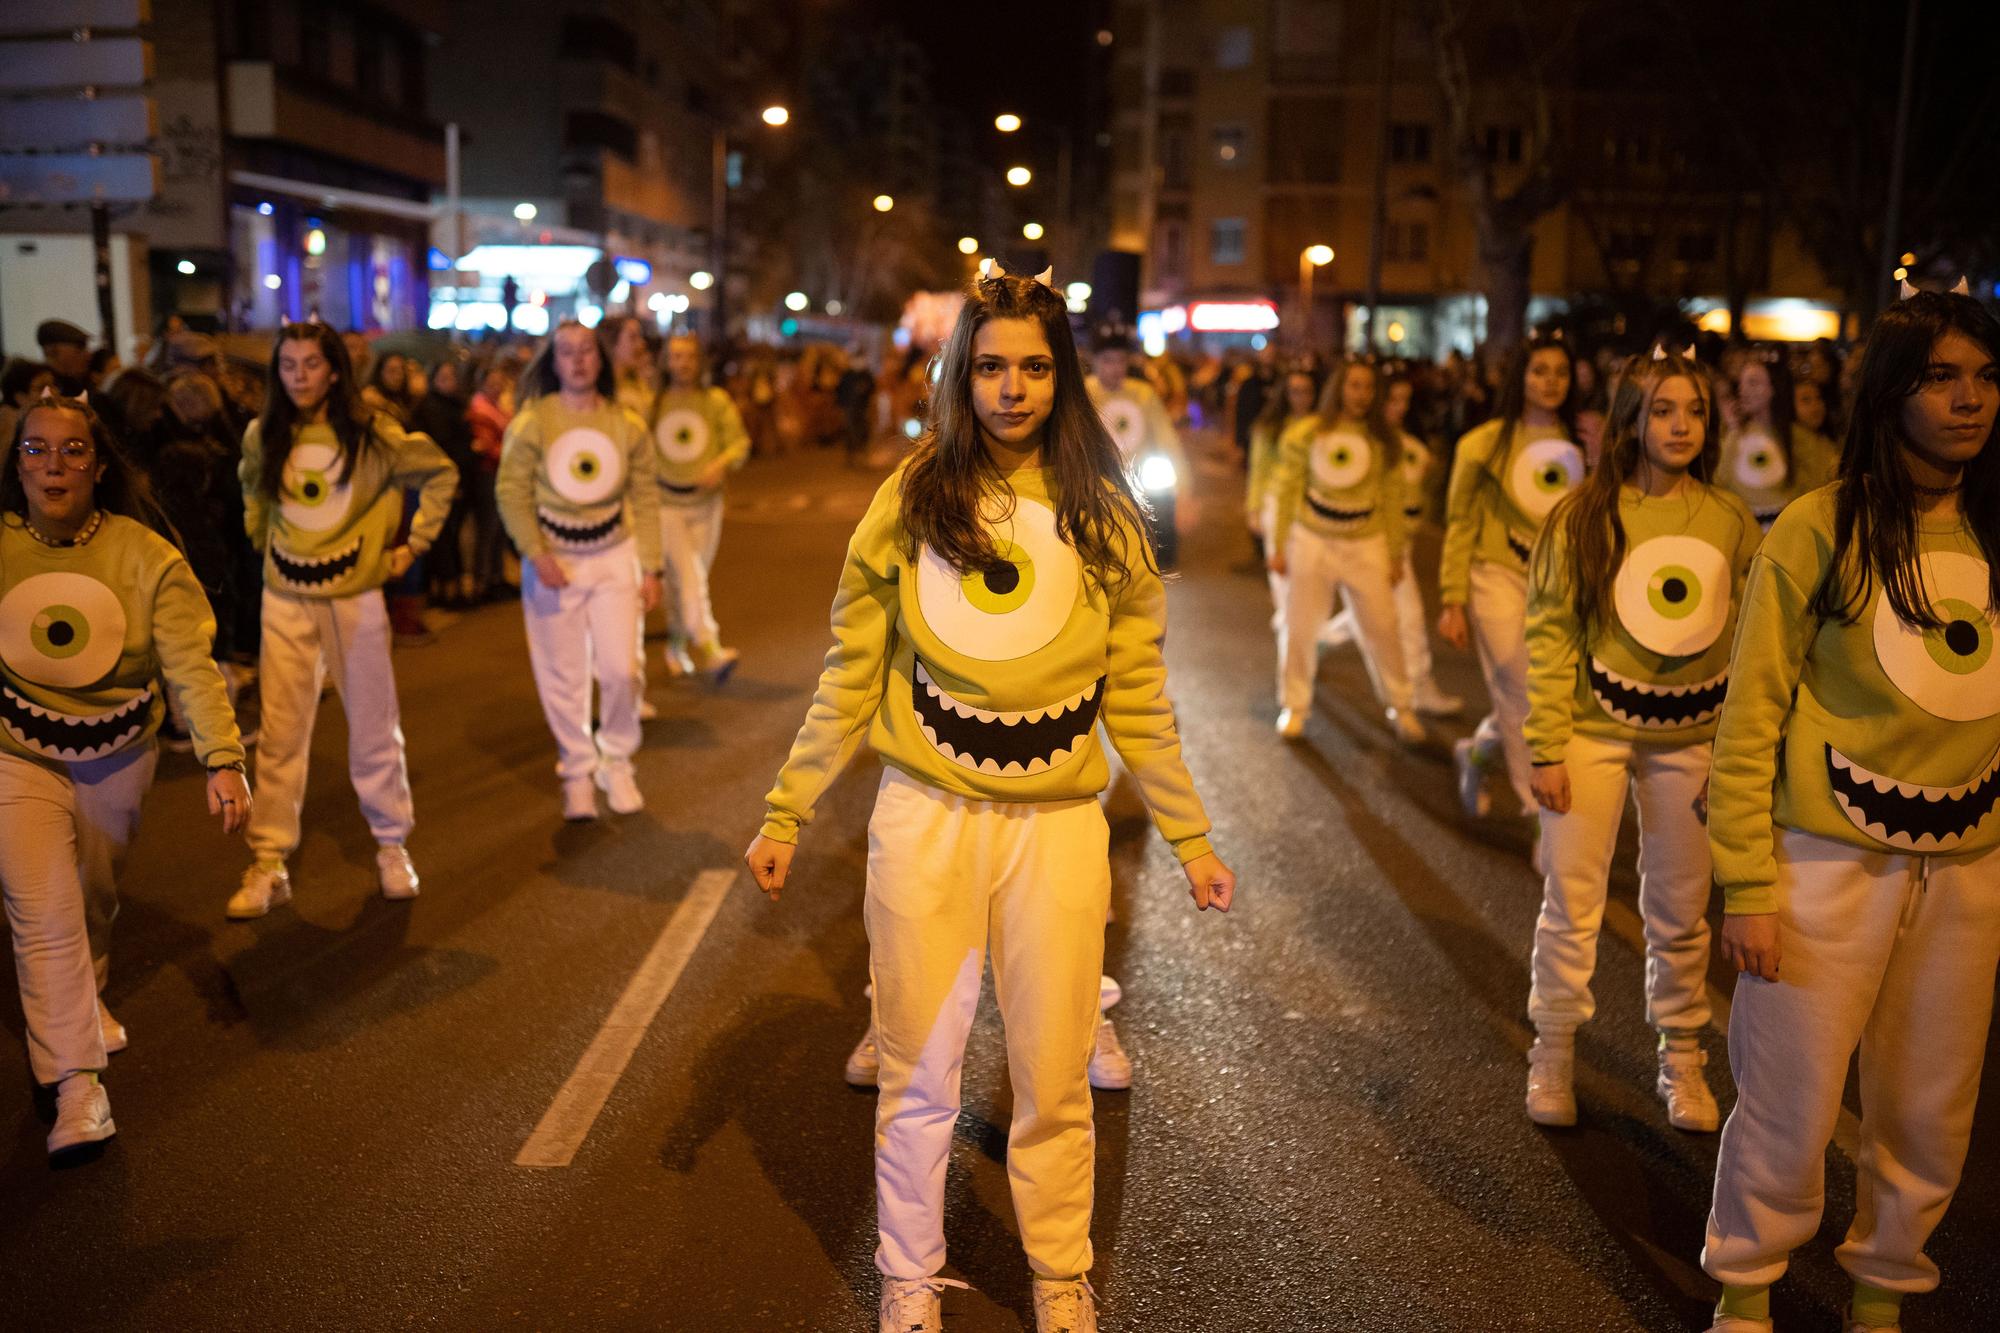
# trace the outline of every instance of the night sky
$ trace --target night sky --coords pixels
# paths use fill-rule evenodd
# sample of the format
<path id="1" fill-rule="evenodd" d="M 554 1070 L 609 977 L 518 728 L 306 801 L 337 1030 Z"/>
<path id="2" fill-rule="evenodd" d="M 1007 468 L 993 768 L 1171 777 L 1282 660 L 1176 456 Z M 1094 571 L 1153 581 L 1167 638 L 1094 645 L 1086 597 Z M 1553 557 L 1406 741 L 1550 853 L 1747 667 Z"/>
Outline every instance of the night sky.
<path id="1" fill-rule="evenodd" d="M 1010 110 L 1025 117 L 1070 116 L 1079 104 L 1090 60 L 1098 54 L 1094 36 L 1109 5 L 1102 0 L 1016 0 L 1003 7 L 970 7 L 944 0 L 883 0 L 880 11 L 932 55 L 933 89 L 939 100 L 988 125 L 995 114 Z"/>

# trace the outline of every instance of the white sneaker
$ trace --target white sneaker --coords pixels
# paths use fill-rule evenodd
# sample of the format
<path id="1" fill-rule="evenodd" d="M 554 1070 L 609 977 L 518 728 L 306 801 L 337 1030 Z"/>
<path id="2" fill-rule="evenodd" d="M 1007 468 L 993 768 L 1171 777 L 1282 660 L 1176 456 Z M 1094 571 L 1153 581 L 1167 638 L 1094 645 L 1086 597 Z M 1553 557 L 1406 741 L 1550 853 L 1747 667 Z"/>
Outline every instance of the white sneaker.
<path id="1" fill-rule="evenodd" d="M 942 1333 L 941 1292 L 948 1287 L 969 1290 L 967 1283 L 935 1276 L 924 1279 L 900 1279 L 884 1278 L 879 1304 L 879 1333 Z"/>
<path id="2" fill-rule="evenodd" d="M 645 722 L 657 720 L 659 716 L 658 707 L 642 696 L 638 701 L 637 714 L 640 721 Z"/>
<path id="3" fill-rule="evenodd" d="M 129 1042 L 128 1030 L 108 1011 L 101 998 L 97 1002 L 97 1008 L 101 1037 L 105 1051 L 110 1055 L 127 1049 Z"/>
<path id="4" fill-rule="evenodd" d="M 598 816 L 595 784 L 589 776 L 563 780 L 563 816 L 566 821 L 579 822 L 595 820 Z"/>
<path id="5" fill-rule="evenodd" d="M 291 900 L 292 890 L 287 869 L 281 863 L 276 866 L 253 865 L 244 872 L 238 889 L 226 906 L 226 917 L 236 920 L 256 919 L 265 915 L 273 908 Z"/>
<path id="6" fill-rule="evenodd" d="M 1088 1081 L 1094 1089 L 1116 1091 L 1130 1089 L 1133 1069 L 1112 1021 L 1100 1011 L 1095 1040 L 1088 1067 Z"/>
<path id="7" fill-rule="evenodd" d="M 607 802 L 613 813 L 623 815 L 635 813 L 645 808 L 645 800 L 636 783 L 634 772 L 630 763 L 607 763 L 600 767 L 596 775 L 596 785 L 607 794 Z"/>
<path id="8" fill-rule="evenodd" d="M 1392 708 L 1387 710 L 1386 716 L 1399 742 L 1406 745 L 1419 745 L 1427 739 L 1427 734 L 1414 709 L 1400 709 Z"/>
<path id="9" fill-rule="evenodd" d="M 1530 1121 L 1544 1126 L 1569 1127 L 1577 1123 L 1578 1113 L 1574 1090 L 1574 1049 L 1559 1049 L 1543 1045 L 1538 1039 L 1528 1052 L 1529 1070 L 1526 1095 L 1526 1110 Z"/>
<path id="10" fill-rule="evenodd" d="M 1037 1333 L 1097 1333 L 1098 1325 L 1094 1291 L 1086 1278 L 1069 1281 L 1051 1281 L 1037 1277 L 1032 1282 Z"/>
<path id="11" fill-rule="evenodd" d="M 1464 709 L 1464 699 L 1444 692 L 1432 680 L 1424 680 L 1416 685 L 1413 692 L 1413 709 L 1422 714 L 1439 717 L 1457 716 Z"/>
<path id="12" fill-rule="evenodd" d="M 872 1021 L 847 1059 L 844 1071 L 845 1082 L 851 1086 L 861 1088 L 878 1086 L 880 1061 L 875 1029 Z"/>
<path id="13" fill-rule="evenodd" d="M 1307 715 L 1304 711 L 1295 712 L 1289 709 L 1281 709 L 1276 720 L 1276 730 L 1282 738 L 1289 741 L 1301 738 L 1305 730 Z"/>
<path id="14" fill-rule="evenodd" d="M 56 1120 L 47 1138 L 47 1152 L 52 1156 L 79 1146 L 108 1139 L 116 1133 L 106 1091 L 93 1075 L 77 1074 L 64 1079 L 58 1088 Z"/>
<path id="15" fill-rule="evenodd" d="M 1453 756 L 1460 802 L 1469 817 L 1484 818 L 1491 810 L 1491 795 L 1486 789 L 1484 768 L 1477 758 L 1474 742 L 1469 739 L 1460 739 L 1453 745 Z"/>
<path id="16" fill-rule="evenodd" d="M 393 901 L 410 899 L 418 895 L 420 883 L 418 875 L 405 847 L 401 844 L 380 844 L 377 855 L 378 876 L 382 897 Z"/>
<path id="17" fill-rule="evenodd" d="M 1683 1051 L 1664 1048 L 1659 1052 L 1659 1068 L 1655 1091 L 1667 1106 L 1669 1123 L 1676 1128 L 1692 1132 L 1716 1133 L 1720 1124 L 1719 1108 L 1703 1072 L 1708 1060 L 1706 1050 Z"/>
<path id="18" fill-rule="evenodd" d="M 666 676 L 671 680 L 695 675 L 696 669 L 684 638 L 675 637 L 669 640 L 663 651 L 663 660 Z"/>

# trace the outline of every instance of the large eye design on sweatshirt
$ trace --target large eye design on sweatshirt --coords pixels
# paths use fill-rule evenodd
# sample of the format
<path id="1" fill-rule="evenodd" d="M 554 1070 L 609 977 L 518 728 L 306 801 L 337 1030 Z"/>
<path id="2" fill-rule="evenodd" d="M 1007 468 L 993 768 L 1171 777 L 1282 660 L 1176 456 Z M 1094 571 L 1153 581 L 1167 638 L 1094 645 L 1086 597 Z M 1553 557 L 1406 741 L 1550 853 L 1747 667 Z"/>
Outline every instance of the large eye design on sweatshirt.
<path id="1" fill-rule="evenodd" d="M 292 449 L 284 464 L 280 510 L 286 525 L 299 532 L 325 532 L 337 527 L 347 515 L 351 490 L 346 480 L 334 480 L 342 472 L 338 449 L 323 444 L 300 444 Z"/>
<path id="2" fill-rule="evenodd" d="M 1546 517 L 1563 497 L 1581 481 L 1586 470 L 1583 453 L 1571 441 L 1556 439 L 1542 439 L 1531 443 L 1519 450 L 1509 471 L 1508 488 L 1513 499 L 1525 515 L 1538 522 Z"/>
<path id="3" fill-rule="evenodd" d="M 26 578 L 0 599 L 0 659 L 11 673 L 30 682 L 61 689 L 77 689 L 98 683 L 114 669 L 122 652 L 127 625 L 124 607 L 109 586 L 93 578 L 76 573 L 45 573 Z"/>
<path id="4" fill-rule="evenodd" d="M 1373 446 L 1366 436 L 1342 431 L 1322 433 L 1314 437 L 1310 455 L 1312 479 L 1320 488 L 1327 490 L 1346 490 L 1362 483 L 1368 476 L 1374 460 Z"/>
<path id="5" fill-rule="evenodd" d="M 1628 553 L 1614 581 L 1614 602 L 1620 623 L 1641 646 L 1666 658 L 1684 658 L 1703 653 L 1717 641 L 1727 624 L 1732 594 L 1730 571 L 1724 552 L 1706 541 L 1683 535 L 1669 535 L 1646 540 Z"/>
<path id="6" fill-rule="evenodd" d="M 1118 398 L 1106 402 L 1101 410 L 1102 421 L 1122 456 L 1128 459 L 1134 456 L 1144 442 L 1144 421 L 1138 405 L 1128 399 Z"/>
<path id="7" fill-rule="evenodd" d="M 916 594 L 924 622 L 945 646 L 969 658 L 985 661 L 1007 661 L 1032 654 L 1053 640 L 1071 617 L 1078 593 L 1081 567 L 1074 551 L 1058 534 L 1054 512 L 1038 501 L 1018 497 L 1011 516 L 991 525 L 995 547 L 1009 564 L 1000 570 L 961 573 L 926 546 L 919 562 Z"/>
<path id="8" fill-rule="evenodd" d="M 705 418 L 693 410 L 682 408 L 668 411 L 662 414 L 655 426 L 655 441 L 661 457 L 671 463 L 684 465 L 698 461 L 709 450 L 710 428 Z"/>
<path id="9" fill-rule="evenodd" d="M 576 505 L 598 505 L 618 494 L 624 481 L 624 456 L 605 432 L 586 427 L 574 427 L 561 433 L 545 452 L 544 466 L 549 483 L 562 498 Z"/>
<path id="10" fill-rule="evenodd" d="M 1749 490 L 1770 490 L 1783 486 L 1788 479 L 1789 468 L 1784 454 L 1774 439 L 1761 433 L 1743 435 L 1738 441 L 1733 469 L 1735 484 Z"/>
<path id="11" fill-rule="evenodd" d="M 1927 630 L 1909 624 L 1896 615 L 1887 595 L 1879 596 L 1873 618 L 1873 639 L 1878 660 L 1888 678 L 1903 694 L 1931 714 L 1950 722 L 1980 721 L 2000 714 L 2000 656 L 1994 648 L 2000 626 L 1991 609 L 1988 566 L 1976 558 L 1959 552 L 1931 552 L 1920 557 L 1923 585 L 1941 627 Z"/>
<path id="12" fill-rule="evenodd" d="M 1406 491 L 1413 497 L 1421 490 L 1428 467 L 1429 458 L 1427 452 L 1418 446 L 1406 442 L 1403 448 L 1399 469 L 1400 479 Z"/>

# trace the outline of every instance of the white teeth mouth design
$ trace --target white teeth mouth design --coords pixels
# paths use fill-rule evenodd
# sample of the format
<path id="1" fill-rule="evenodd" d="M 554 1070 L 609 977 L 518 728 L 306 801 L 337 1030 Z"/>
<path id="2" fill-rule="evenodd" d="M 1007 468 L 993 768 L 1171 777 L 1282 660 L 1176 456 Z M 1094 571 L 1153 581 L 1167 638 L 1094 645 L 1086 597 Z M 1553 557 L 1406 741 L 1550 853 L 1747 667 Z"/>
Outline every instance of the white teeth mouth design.
<path id="1" fill-rule="evenodd" d="M 1625 725 L 1648 729 L 1673 729 L 1706 722 L 1717 715 L 1725 699 L 1728 679 L 1727 671 L 1706 681 L 1680 686 L 1653 685 L 1620 676 L 1593 656 L 1587 672 L 1593 696 L 1612 717 Z"/>
<path id="2" fill-rule="evenodd" d="M 555 544 L 568 549 L 583 550 L 602 545 L 619 532 L 623 519 L 623 505 L 613 505 L 607 517 L 599 521 L 578 522 L 555 515 L 545 507 L 537 505 L 537 516 L 539 525 Z"/>
<path id="3" fill-rule="evenodd" d="M 1532 541 L 1524 541 L 1517 537 L 1513 531 L 1510 529 L 1505 531 L 1505 539 L 1510 552 L 1514 555 L 1525 565 L 1532 559 Z"/>
<path id="4" fill-rule="evenodd" d="M 351 572 L 358 565 L 363 539 L 357 536 L 351 545 L 338 552 L 320 557 L 304 557 L 287 552 L 274 541 L 270 547 L 272 563 L 281 582 L 298 588 L 323 588 L 336 582 Z"/>
<path id="5" fill-rule="evenodd" d="M 1782 512 L 1785 505 L 1777 506 L 1753 507 L 1753 516 L 1763 530 L 1768 531 L 1775 522 Z"/>
<path id="6" fill-rule="evenodd" d="M 1321 518 L 1333 523 L 1344 524 L 1358 524 L 1368 519 L 1375 512 L 1372 506 L 1353 510 L 1343 509 L 1324 504 L 1309 494 L 1305 496 L 1308 506 Z"/>
<path id="7" fill-rule="evenodd" d="M 1072 760 L 1090 739 L 1101 707 L 1104 680 L 1102 676 L 1068 699 L 1043 708 L 1010 712 L 984 709 L 959 701 L 936 683 L 920 658 L 916 661 L 912 705 L 925 737 L 940 753 L 959 766 L 993 776 L 1033 776 Z"/>
<path id="8" fill-rule="evenodd" d="M 142 731 L 155 688 L 149 683 L 139 694 L 116 709 L 100 714 L 81 716 L 60 713 L 33 703 L 6 686 L 0 686 L 0 724 L 19 743 L 39 754 L 66 762 L 80 762 L 103 757 L 131 742 Z"/>
<path id="9" fill-rule="evenodd" d="M 1935 787 L 1908 783 L 1868 771 L 1827 743 L 1827 767 L 1833 795 L 1850 822 L 1863 833 L 1894 849 L 1912 852 L 1946 852 L 1960 846 L 2000 803 L 2000 749 L 1989 759 L 1980 775 L 1956 787 Z"/>

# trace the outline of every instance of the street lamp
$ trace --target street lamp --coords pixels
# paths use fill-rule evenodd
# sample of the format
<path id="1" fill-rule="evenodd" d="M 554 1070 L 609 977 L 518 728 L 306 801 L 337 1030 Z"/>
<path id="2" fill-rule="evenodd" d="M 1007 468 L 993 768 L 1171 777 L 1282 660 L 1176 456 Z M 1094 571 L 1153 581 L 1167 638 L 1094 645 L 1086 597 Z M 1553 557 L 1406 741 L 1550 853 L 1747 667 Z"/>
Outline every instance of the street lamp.
<path id="1" fill-rule="evenodd" d="M 1022 234 L 1027 240 L 1036 241 L 1043 237 L 1045 229 L 1039 222 L 1031 221 L 1023 225 Z"/>
<path id="2" fill-rule="evenodd" d="M 1006 174 L 1006 179 L 1009 185 L 1016 187 L 1024 187 L 1032 182 L 1032 172 L 1028 167 L 1017 165 L 1009 169 Z"/>
<path id="3" fill-rule="evenodd" d="M 971 236 L 963 236 L 957 243 L 957 248 L 960 253 L 968 256 L 976 254 L 979 247 L 977 239 Z"/>
<path id="4" fill-rule="evenodd" d="M 718 121 L 712 133 L 710 272 L 713 279 L 714 295 L 711 300 L 713 323 L 712 339 L 718 352 L 726 345 L 728 326 L 727 274 L 728 270 L 728 126 L 726 121 Z M 774 104 L 762 110 L 761 119 L 764 124 L 774 128 L 787 125 L 790 111 L 782 105 Z"/>
<path id="5" fill-rule="evenodd" d="M 879 194 L 872 199 L 872 205 L 876 212 L 887 213 L 893 209 L 894 203 L 892 196 L 885 194 Z"/>
<path id="6" fill-rule="evenodd" d="M 1335 257 L 1333 248 L 1323 244 L 1313 244 L 1301 250 L 1299 265 L 1299 285 L 1301 312 L 1300 337 L 1303 343 L 1310 344 L 1312 335 L 1313 313 L 1313 285 L 1315 269 L 1331 264 Z"/>
<path id="7" fill-rule="evenodd" d="M 520 202 L 513 210 L 513 216 L 519 221 L 524 223 L 532 221 L 537 217 L 538 210 L 535 204 L 528 202 Z"/>
<path id="8" fill-rule="evenodd" d="M 697 270 L 690 275 L 688 281 L 690 286 L 697 290 L 706 290 L 710 288 L 714 281 L 713 275 L 705 270 Z"/>
<path id="9" fill-rule="evenodd" d="M 784 298 L 784 305 L 793 312 L 802 312 L 807 309 L 810 303 L 809 297 L 804 293 L 799 291 L 793 291 Z"/>
<path id="10" fill-rule="evenodd" d="M 1020 129 L 1022 122 L 1020 116 L 1010 113 L 1002 113 L 995 118 L 994 125 L 997 130 L 1003 133 L 1011 133 Z"/>

